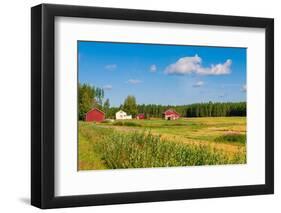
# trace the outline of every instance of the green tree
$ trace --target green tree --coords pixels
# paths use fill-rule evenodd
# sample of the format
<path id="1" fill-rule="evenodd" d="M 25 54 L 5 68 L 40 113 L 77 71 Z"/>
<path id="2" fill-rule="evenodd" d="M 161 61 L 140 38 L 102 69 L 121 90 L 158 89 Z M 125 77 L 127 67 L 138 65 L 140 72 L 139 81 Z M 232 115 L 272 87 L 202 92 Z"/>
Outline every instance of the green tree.
<path id="1" fill-rule="evenodd" d="M 103 106 L 103 109 L 106 115 L 106 117 L 110 117 L 109 116 L 110 102 L 109 99 L 106 99 Z"/>
<path id="2" fill-rule="evenodd" d="M 95 87 L 89 84 L 80 84 L 79 82 L 78 88 L 79 112 L 78 111 L 79 120 L 84 120 L 85 118 L 86 113 L 93 108 L 96 107 L 100 109 L 102 109 L 102 103 L 104 96 L 104 92 L 102 88 Z"/>
<path id="3" fill-rule="evenodd" d="M 135 117 L 138 111 L 137 110 L 136 98 L 133 96 L 129 95 L 124 101 L 124 103 L 122 107 L 123 110 L 127 113 L 133 116 L 134 117 Z"/>
<path id="4" fill-rule="evenodd" d="M 103 100 L 104 96 L 104 90 L 101 88 L 95 87 L 97 88 L 93 88 L 95 97 L 95 103 L 96 101 L 95 106 L 96 107 L 100 109 L 102 109 Z"/>
<path id="5" fill-rule="evenodd" d="M 79 120 L 84 120 L 85 118 L 86 113 L 93 107 L 94 101 L 94 94 L 93 90 L 94 92 L 93 87 L 87 84 L 79 84 L 79 90 L 78 88 L 79 94 L 78 93 L 79 99 L 78 97 L 79 101 Z"/>

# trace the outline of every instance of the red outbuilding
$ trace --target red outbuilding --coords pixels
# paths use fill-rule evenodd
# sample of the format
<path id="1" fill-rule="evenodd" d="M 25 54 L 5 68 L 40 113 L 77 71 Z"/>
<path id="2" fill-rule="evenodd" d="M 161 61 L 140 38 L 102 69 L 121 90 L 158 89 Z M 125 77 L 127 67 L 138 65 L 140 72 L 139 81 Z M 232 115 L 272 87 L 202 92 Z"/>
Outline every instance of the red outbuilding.
<path id="1" fill-rule="evenodd" d="M 105 113 L 102 111 L 96 108 L 94 108 L 92 109 L 86 113 L 85 120 L 85 121 L 90 122 L 100 122 L 104 120 L 105 118 Z"/>
<path id="2" fill-rule="evenodd" d="M 167 109 L 169 110 L 166 110 L 163 114 L 164 119 L 167 120 L 175 120 L 180 118 L 180 114 L 176 112 L 176 111 L 172 109 Z"/>
<path id="3" fill-rule="evenodd" d="M 142 113 L 140 114 L 139 114 L 135 117 L 138 119 L 145 119 L 145 115 Z"/>

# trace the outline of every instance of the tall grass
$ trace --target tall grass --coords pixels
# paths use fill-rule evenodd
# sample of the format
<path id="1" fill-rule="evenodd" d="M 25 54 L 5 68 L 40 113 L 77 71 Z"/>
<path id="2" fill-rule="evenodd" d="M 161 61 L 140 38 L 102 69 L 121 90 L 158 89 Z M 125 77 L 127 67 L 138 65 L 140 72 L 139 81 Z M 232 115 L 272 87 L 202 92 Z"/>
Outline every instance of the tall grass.
<path id="1" fill-rule="evenodd" d="M 112 169 L 125 168 L 138 168 L 161 167 L 187 166 L 204 165 L 235 164 L 241 164 L 246 162 L 246 156 L 245 151 L 240 151 L 235 154 L 235 156 L 230 156 L 220 150 L 215 149 L 208 145 L 198 145 L 178 143 L 164 140 L 159 136 L 155 136 L 149 132 L 136 132 L 127 134 L 115 132 L 113 132 L 105 137 L 98 143 L 96 143 L 94 148 L 101 154 L 101 158 L 108 168 Z"/>
<path id="2" fill-rule="evenodd" d="M 92 125 L 94 124 L 86 123 L 79 123 L 79 135 L 78 133 L 79 139 L 79 147 L 78 152 L 79 156 L 78 170 L 82 170 L 101 169 L 105 169 L 107 168 L 105 164 L 101 159 L 101 154 L 96 148 L 96 144 L 105 139 L 106 135 L 110 134 L 111 133 L 110 129 L 101 128 L 97 128 Z"/>

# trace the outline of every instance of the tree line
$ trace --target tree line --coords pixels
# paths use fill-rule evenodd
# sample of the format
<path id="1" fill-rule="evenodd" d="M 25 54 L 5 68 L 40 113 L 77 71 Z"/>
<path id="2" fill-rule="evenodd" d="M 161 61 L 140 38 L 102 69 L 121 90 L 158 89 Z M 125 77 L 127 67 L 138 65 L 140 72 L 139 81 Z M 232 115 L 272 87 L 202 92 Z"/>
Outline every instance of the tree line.
<path id="1" fill-rule="evenodd" d="M 163 112 L 171 107 L 183 117 L 213 117 L 236 116 L 246 116 L 246 102 L 228 102 L 224 103 L 218 102 L 198 103 L 186 105 L 169 105 L 147 104 L 137 104 L 136 97 L 129 95 L 119 107 L 110 107 L 110 103 L 109 99 L 104 99 L 104 90 L 101 88 L 89 85 L 90 84 L 79 84 L 79 120 L 84 120 L 86 114 L 89 110 L 93 108 L 97 108 L 104 111 L 106 115 L 106 118 L 115 118 L 115 113 L 121 109 L 125 111 L 128 115 L 132 115 L 134 117 L 139 113 L 143 113 L 146 118 L 155 117 L 162 117 Z"/>
<path id="2" fill-rule="evenodd" d="M 210 102 L 206 103 L 198 103 L 186 105 L 160 105 L 152 104 L 144 105 L 146 104 L 138 105 L 137 104 L 138 110 L 139 112 L 143 112 L 147 117 L 161 117 L 163 112 L 168 109 L 171 108 L 173 109 L 183 117 L 214 117 L 237 116 L 246 116 L 246 102 L 228 102 L 224 103 L 218 102 Z"/>

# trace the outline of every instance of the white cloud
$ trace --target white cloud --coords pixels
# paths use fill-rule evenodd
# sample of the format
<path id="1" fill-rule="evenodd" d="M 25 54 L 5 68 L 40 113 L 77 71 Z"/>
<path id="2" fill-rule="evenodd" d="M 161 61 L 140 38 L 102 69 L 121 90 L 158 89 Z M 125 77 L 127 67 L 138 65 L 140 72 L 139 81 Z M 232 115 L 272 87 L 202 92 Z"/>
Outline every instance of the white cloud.
<path id="1" fill-rule="evenodd" d="M 156 72 L 157 70 L 157 66 L 154 64 L 150 66 L 150 72 Z"/>
<path id="2" fill-rule="evenodd" d="M 112 89 L 112 85 L 104 85 L 103 88 L 105 90 L 111 90 Z"/>
<path id="3" fill-rule="evenodd" d="M 195 87 L 201 87 L 205 84 L 204 83 L 203 81 L 199 81 L 197 82 L 191 86 Z"/>
<path id="4" fill-rule="evenodd" d="M 176 74 L 183 75 L 191 73 L 197 70 L 200 66 L 202 60 L 201 59 L 198 55 L 193 56 L 195 57 L 184 57 L 179 59 L 176 63 L 172 64 L 171 64 L 166 68 L 165 72 L 168 74 Z"/>
<path id="5" fill-rule="evenodd" d="M 242 92 L 247 92 L 247 88 L 246 84 L 244 84 L 241 89 Z"/>
<path id="6" fill-rule="evenodd" d="M 105 65 L 105 69 L 110 70 L 111 71 L 116 69 L 117 67 L 117 65 L 115 64 L 107 64 L 109 65 Z"/>
<path id="7" fill-rule="evenodd" d="M 200 67 L 197 71 L 198 74 L 209 75 L 223 75 L 230 74 L 231 70 L 230 68 L 232 63 L 232 62 L 229 58 L 225 63 L 221 64 L 211 65 L 212 66 L 208 68 Z"/>
<path id="8" fill-rule="evenodd" d="M 142 83 L 142 81 L 137 79 L 132 79 L 128 80 L 128 83 L 133 84 L 137 84 Z"/>
<path id="9" fill-rule="evenodd" d="M 190 57 L 185 57 L 181 58 L 175 63 L 170 65 L 166 67 L 165 72 L 166 74 L 185 75 L 193 73 L 203 75 L 223 75 L 230 74 L 231 70 L 230 68 L 232 63 L 232 62 L 229 58 L 226 62 L 222 64 L 218 64 L 212 65 L 209 67 L 203 67 L 202 64 L 202 58 L 197 55 Z"/>

